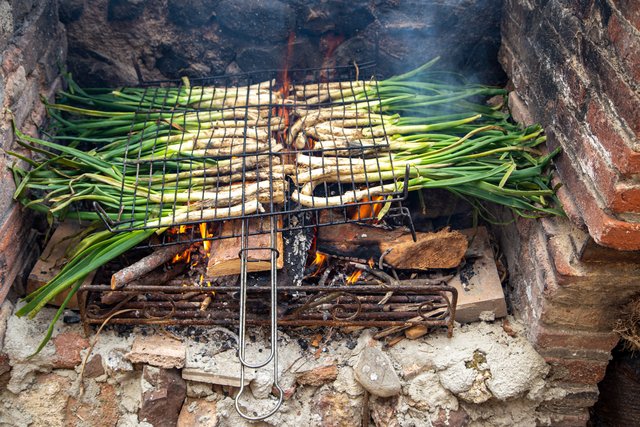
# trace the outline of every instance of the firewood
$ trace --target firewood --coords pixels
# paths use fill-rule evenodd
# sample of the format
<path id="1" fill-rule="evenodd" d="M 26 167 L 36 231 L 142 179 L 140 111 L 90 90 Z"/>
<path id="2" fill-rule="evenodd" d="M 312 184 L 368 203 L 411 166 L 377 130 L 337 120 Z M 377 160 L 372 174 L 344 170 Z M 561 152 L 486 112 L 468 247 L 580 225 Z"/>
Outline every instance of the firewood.
<path id="1" fill-rule="evenodd" d="M 73 237 L 82 231 L 82 227 L 78 224 L 74 222 L 64 222 L 59 224 L 46 246 L 41 256 L 36 263 L 29 275 L 27 282 L 27 292 L 30 293 L 45 285 L 57 275 L 66 261 L 65 253 L 67 249 L 73 242 Z M 60 306 L 67 296 L 69 291 L 65 291 L 55 297 L 51 302 L 51 305 Z M 73 295 L 66 308 L 74 309 L 78 308 L 77 296 Z M 95 271 L 88 275 L 83 284 L 91 284 L 95 275 Z"/>
<path id="2" fill-rule="evenodd" d="M 318 251 L 333 255 L 366 260 L 372 258 L 376 262 L 385 251 L 390 250 L 384 258 L 385 263 L 397 269 L 422 270 L 437 268 L 454 268 L 459 265 L 468 247 L 468 240 L 462 233 L 445 229 L 432 233 L 417 233 L 417 242 L 413 241 L 410 231 L 400 229 L 388 230 L 376 227 L 348 223 L 329 227 L 320 228 L 318 232 L 317 245 Z"/>
<path id="3" fill-rule="evenodd" d="M 404 331 L 404 334 L 406 338 L 411 339 L 416 339 L 421 337 L 427 334 L 429 330 L 427 326 L 423 325 L 416 325 Z"/>
<path id="4" fill-rule="evenodd" d="M 149 255 L 113 274 L 111 278 L 111 289 L 118 289 L 152 271 L 163 264 L 170 261 L 173 257 L 180 253 L 185 251 L 189 248 L 190 244 L 184 244 L 180 245 L 173 245 L 160 248 Z"/>
<path id="5" fill-rule="evenodd" d="M 239 237 L 218 239 L 212 242 L 207 272 L 207 277 L 215 277 L 240 274 L 241 261 L 239 255 L 241 247 L 241 240 L 240 235 L 242 224 L 241 220 L 231 220 L 223 223 L 220 236 L 235 235 Z M 263 231 L 267 234 L 256 234 L 248 236 L 248 248 L 266 248 L 258 250 L 251 250 L 247 252 L 247 272 L 269 271 L 271 266 L 270 236 L 269 232 L 270 220 L 249 220 L 249 234 Z M 276 248 L 279 253 L 276 264 L 277 268 L 281 269 L 284 263 L 283 254 L 284 248 L 282 234 L 278 232 L 276 236 Z"/>

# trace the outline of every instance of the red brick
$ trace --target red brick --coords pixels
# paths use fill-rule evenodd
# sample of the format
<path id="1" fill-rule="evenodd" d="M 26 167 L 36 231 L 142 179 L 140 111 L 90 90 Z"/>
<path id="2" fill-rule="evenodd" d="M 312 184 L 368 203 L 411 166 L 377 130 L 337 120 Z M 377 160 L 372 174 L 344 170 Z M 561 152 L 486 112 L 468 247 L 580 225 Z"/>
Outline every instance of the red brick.
<path id="1" fill-rule="evenodd" d="M 632 149 L 627 141 L 626 141 L 616 117 L 611 114 L 607 114 L 598 100 L 595 99 L 590 102 L 587 113 L 586 120 L 591 131 L 603 148 L 610 154 L 613 165 L 618 169 L 623 176 L 628 176 L 640 173 L 640 153 Z"/>
<path id="2" fill-rule="evenodd" d="M 640 136 L 640 97 L 634 89 L 630 87 L 623 73 L 616 69 L 607 55 L 601 48 L 586 40 L 584 46 L 585 65 L 593 76 L 598 76 L 601 89 L 614 105 L 616 111 L 626 123 L 628 127 L 636 136 Z"/>
<path id="3" fill-rule="evenodd" d="M 625 20 L 627 20 L 630 24 L 634 26 L 636 30 L 640 31 L 640 3 L 636 0 L 610 0 L 610 1 Z"/>
<path id="4" fill-rule="evenodd" d="M 549 414 L 551 423 L 550 421 L 549 427 L 584 427 L 590 419 L 589 411 L 586 409 L 582 409 L 574 414 L 563 414 L 553 413 Z"/>
<path id="5" fill-rule="evenodd" d="M 614 13 L 608 23 L 608 32 L 609 38 L 625 71 L 636 81 L 640 81 L 640 37 L 634 34 L 631 25 L 618 18 Z"/>
<path id="6" fill-rule="evenodd" d="M 55 354 L 53 364 L 53 368 L 72 369 L 79 365 L 82 361 L 81 351 L 89 347 L 89 341 L 78 333 L 70 332 L 60 333 L 52 339 L 55 347 Z"/>
<path id="7" fill-rule="evenodd" d="M 544 359 L 551 367 L 550 380 L 584 384 L 596 384 L 604 378 L 605 373 L 608 362 L 587 360 L 553 358 L 549 357 Z"/>
<path id="8" fill-rule="evenodd" d="M 602 147 L 596 147 L 599 141 L 588 136 L 588 132 L 576 118 L 577 112 L 570 109 L 563 101 L 558 101 L 557 114 L 567 141 L 572 145 L 564 149 L 573 159 L 574 164 L 580 164 L 603 200 L 606 208 L 614 214 L 625 213 L 640 213 L 640 186 L 623 180 L 617 170 L 613 168 L 601 152 Z M 592 101 L 590 105 L 596 105 Z"/>
<path id="9" fill-rule="evenodd" d="M 568 191 L 581 213 L 590 234 L 598 244 L 620 250 L 640 250 L 640 223 L 633 223 L 619 220 L 610 216 L 602 210 L 595 198 L 592 191 L 584 182 L 566 156 L 560 156 L 555 161 L 556 166 Z M 553 140 L 550 136 L 549 141 Z"/>
<path id="10" fill-rule="evenodd" d="M 617 343 L 619 339 L 618 335 L 612 332 L 606 332 L 602 333 L 577 331 L 572 329 L 553 328 L 538 323 L 530 326 L 529 334 L 531 338 L 531 342 L 538 348 L 555 348 L 578 349 L 585 349 L 609 352 Z"/>

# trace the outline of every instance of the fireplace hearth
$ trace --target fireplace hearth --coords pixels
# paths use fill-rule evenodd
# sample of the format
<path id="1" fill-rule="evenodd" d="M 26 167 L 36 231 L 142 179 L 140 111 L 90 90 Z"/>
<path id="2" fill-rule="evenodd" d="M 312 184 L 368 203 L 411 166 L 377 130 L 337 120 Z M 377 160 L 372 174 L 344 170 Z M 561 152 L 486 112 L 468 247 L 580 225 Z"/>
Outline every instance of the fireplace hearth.
<path id="1" fill-rule="evenodd" d="M 637 183 L 639 12 L 633 1 L 493 0 L 364 1 L 230 0 L 50 0 L 0 3 L 2 133 L 0 171 L 5 185 L 0 188 L 0 363 L 0 425 L 250 425 L 235 410 L 255 419 L 269 413 L 280 396 L 283 407 L 263 425 L 293 425 L 307 419 L 313 425 L 585 425 L 618 337 L 612 330 L 621 306 L 639 293 L 640 234 Z M 30 136 L 49 137 L 47 111 L 38 98 L 51 100 L 66 87 L 65 72 L 81 87 L 141 88 L 155 104 L 173 90 L 211 85 L 228 88 L 255 87 L 260 99 L 239 106 L 239 97 L 224 98 L 231 110 L 256 109 L 256 129 L 266 123 L 266 139 L 323 159 L 369 155 L 372 146 L 327 147 L 314 124 L 289 140 L 289 130 L 316 101 L 335 109 L 344 105 L 333 101 L 331 82 L 350 82 L 344 93 L 411 70 L 438 56 L 440 69 L 455 70 L 469 82 L 507 87 L 509 114 L 522 126 L 543 125 L 547 151 L 563 150 L 554 160 L 556 189 L 567 217 L 521 218 L 496 205 L 489 209 L 495 220 L 477 229 L 472 206 L 440 191 L 407 192 L 385 184 L 408 180 L 412 170 L 393 170 L 393 178 L 327 184 L 312 203 L 359 189 L 370 194 L 329 207 L 308 206 L 301 210 L 291 196 L 305 180 L 289 170 L 299 152 L 267 151 L 283 162 L 267 166 L 246 150 L 248 140 L 261 144 L 260 134 L 239 133 L 242 149 L 228 155 L 256 159 L 255 171 L 243 166 L 237 174 L 264 179 L 266 191 L 257 180 L 256 194 L 274 194 L 280 174 L 285 178 L 282 203 L 263 204 L 232 222 L 218 217 L 203 227 L 197 217 L 165 224 L 169 229 L 102 267 L 85 282 L 53 331 L 53 339 L 36 358 L 31 358 L 56 311 L 48 306 L 33 321 L 15 316 L 24 295 L 46 281 L 58 265 L 46 256 L 57 241 L 45 219 L 15 203 L 11 164 L 28 167 L 29 152 L 18 143 L 11 125 Z M 439 231 L 448 233 L 449 247 L 423 256 L 435 262 L 437 255 L 451 252 L 460 264 L 416 269 L 397 267 L 387 249 L 413 237 L 426 249 L 425 237 Z M 105 226 L 116 231 L 150 228 L 156 218 L 147 214 L 143 227 L 128 220 L 126 203 L 111 207 L 108 203 L 91 206 Z M 133 160 L 124 170 L 138 170 L 135 188 L 154 180 L 142 158 Z M 238 354 L 248 362 L 274 361 L 278 369 L 239 369 Z M 179 106 L 167 106 L 169 128 L 180 129 Z M 406 227 L 386 246 L 380 243 L 392 227 Z M 159 258 L 134 274 L 122 270 Z M 348 246 L 346 236 L 366 236 L 357 246 Z M 497 293 L 480 291 L 483 280 L 492 282 Z M 172 162 L 152 160 L 152 168 L 172 168 Z M 276 318 L 280 326 L 277 340 L 269 327 Z M 363 126 L 374 136 L 377 117 Z M 391 207 L 382 221 L 377 218 L 385 202 Z M 233 255 L 256 250 L 255 260 Z M 154 210 L 152 198 L 135 202 Z M 190 285 L 214 290 L 194 294 Z M 237 330 L 241 311 L 247 327 Z M 197 114 L 213 110 L 200 103 Z M 162 199 L 176 190 L 163 187 Z M 278 347 L 276 361 L 267 355 Z"/>

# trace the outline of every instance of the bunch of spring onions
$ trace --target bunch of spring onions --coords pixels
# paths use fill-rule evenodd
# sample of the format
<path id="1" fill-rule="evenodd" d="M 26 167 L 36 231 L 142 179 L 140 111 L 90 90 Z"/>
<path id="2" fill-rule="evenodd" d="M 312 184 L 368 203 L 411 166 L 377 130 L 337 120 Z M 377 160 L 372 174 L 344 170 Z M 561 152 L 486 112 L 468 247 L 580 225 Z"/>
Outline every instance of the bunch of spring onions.
<path id="1" fill-rule="evenodd" d="M 69 79 L 69 86 L 56 103 L 46 105 L 53 124 L 48 141 L 27 136 L 16 130 L 18 143 L 35 153 L 31 158 L 13 154 L 31 165 L 29 170 L 13 166 L 17 187 L 15 198 L 31 208 L 58 219 L 68 217 L 93 222 L 82 239 L 68 255 L 68 262 L 51 282 L 26 297 L 26 303 L 17 314 L 34 316 L 46 303 L 68 288 L 72 289 L 53 322 L 61 315 L 67 302 L 89 273 L 175 223 L 231 218 L 262 211 L 265 204 L 281 203 L 289 196 L 288 177 L 295 185 L 290 199 L 304 206 L 322 207 L 360 201 L 364 196 L 389 193 L 405 186 L 410 190 L 444 188 L 479 205 L 484 200 L 508 206 L 521 215 L 560 214 L 546 168 L 555 152 L 545 155 L 537 148 L 545 141 L 540 127 L 518 128 L 500 108 L 485 105 L 486 98 L 507 95 L 502 89 L 462 83 L 455 75 L 432 70 L 433 61 L 413 71 L 384 81 L 335 82 L 292 86 L 290 93 L 283 95 L 264 84 L 242 87 L 192 87 L 188 82 L 177 88 L 81 89 Z M 378 186 L 330 196 L 315 194 L 317 185 L 342 182 L 357 183 L 381 182 Z M 114 234 L 100 228 L 90 202 L 98 202 L 107 216 L 129 230 Z M 279 156 L 285 148 L 275 134 L 286 130 L 286 146 L 302 149 L 292 156 Z M 274 112 L 273 103 L 289 105 L 291 124 Z M 403 177 L 409 165 L 409 182 L 399 182 L 391 178 Z M 53 323 L 40 347 L 51 337 Z"/>

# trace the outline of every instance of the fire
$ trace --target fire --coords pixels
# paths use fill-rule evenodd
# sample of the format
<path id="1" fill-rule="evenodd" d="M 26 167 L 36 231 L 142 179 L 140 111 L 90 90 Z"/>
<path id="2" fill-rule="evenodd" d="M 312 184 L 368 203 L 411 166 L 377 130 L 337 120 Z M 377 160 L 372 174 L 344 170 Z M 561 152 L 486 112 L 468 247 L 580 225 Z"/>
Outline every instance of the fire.
<path id="1" fill-rule="evenodd" d="M 356 270 L 347 278 L 346 283 L 349 285 L 356 283 L 362 274 L 362 271 L 360 270 Z"/>
<path id="2" fill-rule="evenodd" d="M 173 257 L 171 263 L 173 263 L 174 264 L 184 260 L 188 263 L 190 262 L 191 256 L 191 252 L 190 248 L 183 252 L 178 254 Z"/>
<path id="3" fill-rule="evenodd" d="M 383 203 L 367 203 L 362 205 L 359 205 L 357 209 L 354 213 L 351 218 L 353 220 L 360 220 L 375 219 L 380 212 L 383 206 Z M 365 197 L 361 202 L 380 201 L 384 200 L 383 196 L 375 196 L 371 199 Z"/>
<path id="4" fill-rule="evenodd" d="M 311 266 L 316 266 L 316 270 L 314 272 L 311 276 L 313 277 L 319 274 L 323 267 L 327 259 L 327 255 L 317 251 L 315 254 L 315 258 L 313 262 L 312 261 Z"/>
<path id="5" fill-rule="evenodd" d="M 205 223 L 200 223 L 199 226 L 201 237 L 204 239 L 211 237 L 211 235 L 208 231 L 207 224 Z M 205 256 L 209 258 L 209 253 L 211 246 L 211 241 L 207 240 L 203 240 L 203 247 L 205 252 Z"/>
<path id="6" fill-rule="evenodd" d="M 373 258 L 372 257 L 368 260 L 367 265 L 368 263 L 369 267 L 373 269 L 375 266 L 375 262 Z"/>

